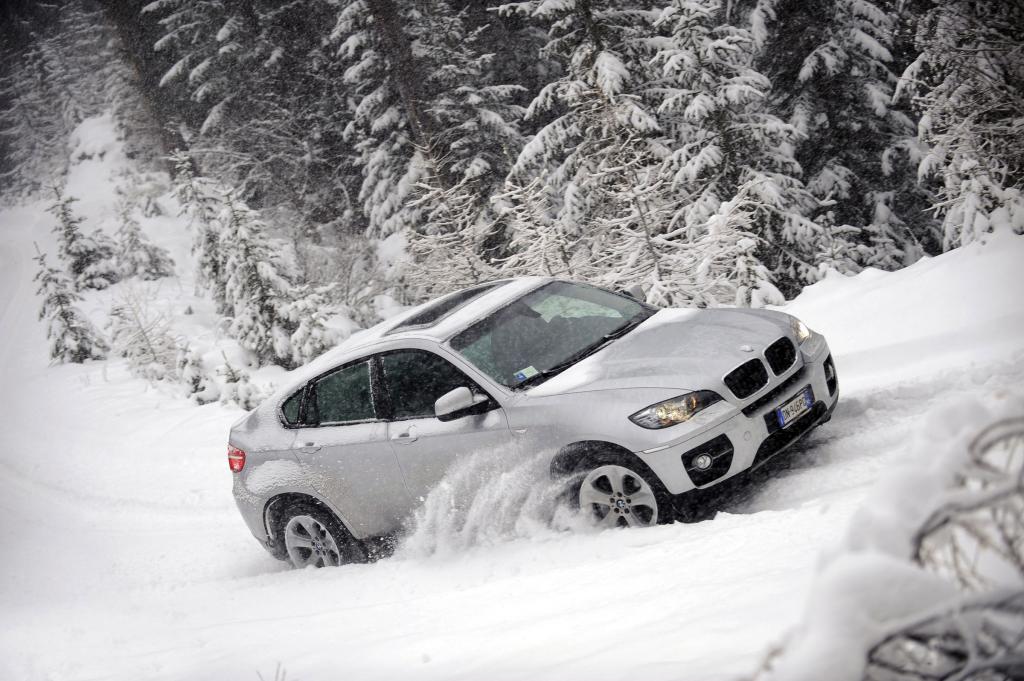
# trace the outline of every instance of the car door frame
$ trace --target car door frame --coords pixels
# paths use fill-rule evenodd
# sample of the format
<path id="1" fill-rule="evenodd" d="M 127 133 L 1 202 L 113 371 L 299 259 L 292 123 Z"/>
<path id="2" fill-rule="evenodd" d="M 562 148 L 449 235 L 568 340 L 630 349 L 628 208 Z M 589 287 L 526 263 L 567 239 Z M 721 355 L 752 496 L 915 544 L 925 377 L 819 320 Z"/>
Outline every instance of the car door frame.
<path id="1" fill-rule="evenodd" d="M 461 357 L 453 356 L 453 352 L 437 341 L 423 338 L 406 338 L 393 342 L 376 345 L 373 349 L 373 356 L 377 366 L 377 375 L 380 381 L 379 388 L 390 401 L 380 357 L 393 352 L 408 351 L 424 351 L 436 355 L 453 366 L 486 393 L 494 405 L 488 412 L 499 411 L 507 438 L 507 442 L 518 454 L 518 446 L 511 430 L 508 407 L 513 401 L 508 391 L 499 388 L 488 378 Z M 399 433 L 397 424 L 431 418 L 424 416 L 395 420 L 392 412 L 387 413 L 388 439 L 394 449 L 414 503 L 424 496 L 422 486 L 409 479 L 406 467 L 402 465 L 403 453 L 399 448 L 407 445 L 395 442 L 395 438 Z"/>
<path id="2" fill-rule="evenodd" d="M 389 440 L 388 421 L 382 413 L 385 395 L 379 363 L 373 350 L 368 348 L 358 356 L 349 358 L 309 378 L 303 386 L 298 424 L 285 426 L 296 432 L 292 447 L 295 458 L 304 466 L 309 465 L 302 455 L 315 456 L 319 450 L 332 445 L 318 444 L 315 451 L 304 451 L 306 434 L 322 429 L 346 428 L 353 426 L 378 425 L 384 433 L 381 439 L 367 440 L 366 444 L 378 444 L 393 461 L 398 483 L 404 495 L 400 502 L 393 503 L 393 511 L 378 518 L 376 522 L 365 513 L 361 513 L 357 510 L 364 505 L 356 503 L 354 499 L 346 499 L 311 483 L 311 487 L 336 513 L 349 530 L 357 537 L 380 535 L 396 530 L 411 507 L 412 502 L 398 458 Z M 315 384 L 326 377 L 360 363 L 368 364 L 371 397 L 376 417 L 372 419 L 342 422 L 311 423 L 310 410 L 315 393 Z"/>

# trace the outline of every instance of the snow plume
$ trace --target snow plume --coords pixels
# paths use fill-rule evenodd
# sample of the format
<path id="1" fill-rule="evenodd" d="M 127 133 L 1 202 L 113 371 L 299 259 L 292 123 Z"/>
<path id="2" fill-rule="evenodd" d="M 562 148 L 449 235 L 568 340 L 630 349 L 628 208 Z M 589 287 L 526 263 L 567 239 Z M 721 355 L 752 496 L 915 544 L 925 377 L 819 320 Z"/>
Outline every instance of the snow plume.
<path id="1" fill-rule="evenodd" d="M 583 530 L 589 525 L 585 519 L 562 503 L 567 481 L 551 479 L 548 467 L 549 455 L 522 456 L 510 445 L 492 451 L 475 453 L 457 462 L 440 482 L 428 495 L 410 523 L 409 531 L 396 552 L 398 558 L 416 558 L 434 555 L 451 555 L 479 546 L 517 539 L 544 537 L 565 530 Z"/>

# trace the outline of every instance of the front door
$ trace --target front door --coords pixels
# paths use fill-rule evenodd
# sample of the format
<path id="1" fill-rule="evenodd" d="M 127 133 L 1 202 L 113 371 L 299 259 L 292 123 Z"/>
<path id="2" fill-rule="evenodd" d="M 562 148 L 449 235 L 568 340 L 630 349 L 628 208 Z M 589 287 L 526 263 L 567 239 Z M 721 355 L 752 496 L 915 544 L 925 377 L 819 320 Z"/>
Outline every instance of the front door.
<path id="1" fill-rule="evenodd" d="M 377 536 L 396 530 L 411 508 L 411 500 L 394 452 L 388 441 L 388 424 L 382 419 L 371 388 L 370 361 L 364 360 L 343 367 L 312 382 L 307 400 L 306 422 L 312 425 L 298 429 L 294 450 L 315 490 L 335 506 L 358 537 Z"/>
<path id="2" fill-rule="evenodd" d="M 473 380 L 447 360 L 429 351 L 416 349 L 404 349 L 379 355 L 386 397 L 389 402 L 389 437 L 414 502 L 422 502 L 427 495 L 456 463 L 470 456 L 513 455 L 513 445 L 505 413 L 493 399 L 487 412 L 443 422 L 434 415 L 434 403 L 439 397 L 458 387 L 468 387 L 476 394 L 487 394 Z"/>

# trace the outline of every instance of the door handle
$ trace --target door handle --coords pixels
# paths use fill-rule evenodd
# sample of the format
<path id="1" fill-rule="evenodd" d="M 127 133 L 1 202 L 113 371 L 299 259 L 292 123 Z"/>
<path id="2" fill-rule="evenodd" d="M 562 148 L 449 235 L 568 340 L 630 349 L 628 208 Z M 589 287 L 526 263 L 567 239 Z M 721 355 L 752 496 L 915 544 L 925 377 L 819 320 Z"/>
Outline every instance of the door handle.
<path id="1" fill-rule="evenodd" d="M 300 447 L 300 451 L 307 454 L 311 454 L 316 452 L 320 450 L 321 446 L 313 442 L 306 442 Z"/>
<path id="2" fill-rule="evenodd" d="M 416 441 L 418 437 L 416 434 L 416 430 L 414 426 L 410 426 L 407 430 L 391 437 L 392 441 L 398 444 L 409 444 Z"/>

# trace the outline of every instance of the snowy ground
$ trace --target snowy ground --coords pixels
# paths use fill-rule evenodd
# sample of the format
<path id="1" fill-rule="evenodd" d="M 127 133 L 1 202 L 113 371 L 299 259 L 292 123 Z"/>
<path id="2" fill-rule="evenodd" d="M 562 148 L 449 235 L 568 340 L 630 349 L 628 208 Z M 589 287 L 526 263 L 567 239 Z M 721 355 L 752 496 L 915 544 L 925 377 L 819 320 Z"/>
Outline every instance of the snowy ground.
<path id="1" fill-rule="evenodd" d="M 906 442 L 925 413 L 967 394 L 983 398 L 1019 388 L 1024 377 L 1024 307 L 1019 300 L 1024 269 L 1024 239 L 1009 237 L 987 246 L 971 246 L 893 274 L 875 272 L 828 280 L 810 289 L 788 308 L 830 338 L 840 375 L 842 399 L 834 418 L 780 465 L 741 484 L 713 520 L 640 531 L 561 533 L 538 527 L 502 541 L 457 537 L 460 548 L 428 554 L 416 548 L 446 543 L 445 537 L 415 537 L 396 557 L 373 564 L 295 572 L 266 555 L 248 533 L 233 506 L 224 448 L 228 428 L 241 412 L 217 405 L 199 407 L 129 375 L 120 362 L 48 368 L 43 327 L 36 321 L 31 243 L 46 236 L 50 217 L 32 207 L 0 213 L 0 407 L 7 421 L 0 438 L 0 679 L 243 679 L 272 678 L 279 663 L 292 679 L 668 679 L 709 681 L 749 675 L 799 618 L 819 554 L 836 540 L 867 493 L 906 452 Z M 190 282 L 168 281 L 161 295 L 176 306 L 193 302 Z M 180 260 L 182 239 L 164 237 Z M 419 532 L 445 533 L 432 525 Z M 495 513 L 519 512 L 495 505 Z"/>

